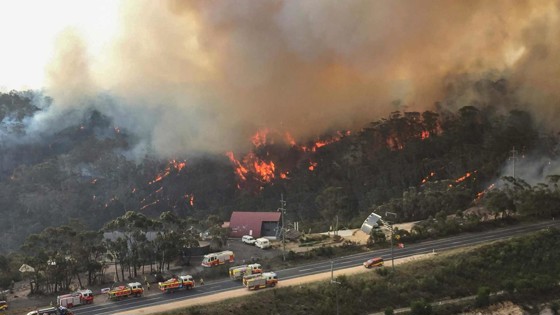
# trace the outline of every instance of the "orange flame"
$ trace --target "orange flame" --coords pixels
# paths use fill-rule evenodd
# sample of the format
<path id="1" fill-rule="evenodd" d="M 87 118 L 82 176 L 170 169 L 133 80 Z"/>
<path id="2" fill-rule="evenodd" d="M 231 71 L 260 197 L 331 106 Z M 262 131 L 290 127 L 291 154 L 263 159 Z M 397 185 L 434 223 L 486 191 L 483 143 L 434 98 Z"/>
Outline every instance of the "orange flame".
<path id="1" fill-rule="evenodd" d="M 284 136 L 285 140 L 289 145 L 293 147 L 294 146 L 296 146 L 296 142 L 294 138 L 292 137 L 290 133 L 286 132 Z"/>
<path id="2" fill-rule="evenodd" d="M 423 179 L 422 178 L 421 184 L 423 184 L 427 182 L 428 180 L 436 175 L 436 173 L 432 171 L 433 172 L 429 172 L 431 173 Z"/>
<path id="3" fill-rule="evenodd" d="M 275 164 L 271 161 L 267 163 L 267 162 L 259 160 L 255 160 L 253 163 L 254 168 L 255 172 L 259 175 L 263 181 L 268 182 L 273 179 L 274 179 Z"/>
<path id="4" fill-rule="evenodd" d="M 242 160 L 243 161 L 238 161 L 234 156 L 232 152 L 227 152 L 226 154 L 235 167 L 235 172 L 239 179 L 246 182 L 248 173 L 250 172 L 258 176 L 258 179 L 262 182 L 269 182 L 276 177 L 275 175 L 276 165 L 271 161 L 267 162 L 260 159 L 252 152 L 248 153 Z"/>
<path id="5" fill-rule="evenodd" d="M 190 206 L 194 206 L 194 194 L 191 194 L 185 193 L 184 197 L 187 201 L 187 202 Z"/>
<path id="6" fill-rule="evenodd" d="M 487 192 L 495 188 L 495 184 L 491 184 L 490 186 L 483 191 L 478 193 L 476 196 L 475 201 L 479 201 Z"/>
<path id="7" fill-rule="evenodd" d="M 269 132 L 269 129 L 267 128 L 260 130 L 252 137 L 251 136 L 251 140 L 254 146 L 257 147 L 265 145 L 267 142 L 267 136 Z"/>
<path id="8" fill-rule="evenodd" d="M 171 173 L 172 169 L 174 169 L 179 173 L 186 165 L 186 161 L 179 162 L 175 160 L 170 160 L 167 165 L 163 172 L 157 175 L 153 180 L 148 183 L 150 185 L 160 181 Z"/>
<path id="9" fill-rule="evenodd" d="M 307 168 L 311 171 L 315 171 L 314 170 L 317 165 L 317 163 L 315 162 L 311 162 L 310 160 L 310 166 Z"/>
<path id="10" fill-rule="evenodd" d="M 425 131 L 425 130 L 421 132 L 421 139 L 424 140 L 430 137 L 430 133 L 429 131 Z"/>
<path id="11" fill-rule="evenodd" d="M 233 152 L 229 151 L 230 152 L 226 152 L 226 155 L 235 166 L 235 172 L 240 179 L 244 181 L 247 179 L 246 176 L 248 172 L 247 168 L 246 168 L 236 159 L 235 158 Z"/>
<path id="12" fill-rule="evenodd" d="M 468 178 L 472 175 L 470 172 L 467 172 L 465 175 L 455 180 L 455 183 L 459 183 L 467 179 Z"/>

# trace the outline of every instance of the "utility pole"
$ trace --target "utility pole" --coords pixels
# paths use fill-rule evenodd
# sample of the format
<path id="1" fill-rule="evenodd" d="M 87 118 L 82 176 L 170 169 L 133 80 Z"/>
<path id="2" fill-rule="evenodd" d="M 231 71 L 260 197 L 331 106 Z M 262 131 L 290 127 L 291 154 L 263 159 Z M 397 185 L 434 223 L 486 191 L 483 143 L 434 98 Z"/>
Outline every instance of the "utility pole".
<path id="1" fill-rule="evenodd" d="M 335 280 L 334 277 L 334 261 L 331 260 L 331 280 L 330 282 L 331 284 L 340 285 L 341 283 Z M 338 290 L 335 286 L 335 290 L 336 308 L 336 314 L 339 315 L 339 305 L 338 294 Z"/>
<path id="2" fill-rule="evenodd" d="M 393 274 L 395 270 L 394 267 L 394 251 L 393 242 L 394 234 L 394 230 L 391 223 L 388 222 L 383 220 L 384 219 L 380 219 L 380 220 L 383 224 L 387 226 L 387 227 L 391 233 L 391 237 L 390 235 L 391 241 L 391 245 L 390 243 L 391 249 L 391 253 L 392 269 Z M 393 215 L 395 218 L 396 220 L 397 216 L 397 213 L 391 212 L 386 212 L 385 215 L 386 218 L 388 214 Z"/>
<path id="3" fill-rule="evenodd" d="M 286 212 L 285 205 L 286 207 L 286 201 L 284 201 L 283 196 L 283 194 L 281 194 L 281 198 L 280 203 L 281 201 L 281 207 L 276 211 L 280 211 L 281 213 L 282 227 L 281 229 L 282 237 L 283 253 L 282 251 L 283 257 L 283 261 L 287 260 L 286 259 L 285 254 L 286 251 L 285 246 L 285 221 L 284 217 Z"/>
<path id="4" fill-rule="evenodd" d="M 515 163 L 517 158 L 516 153 L 517 155 L 517 149 L 516 151 L 514 145 L 511 151 L 510 151 L 512 154 L 513 155 L 509 158 L 511 159 L 513 163 L 512 162 L 513 166 L 513 178 L 515 178 Z"/>

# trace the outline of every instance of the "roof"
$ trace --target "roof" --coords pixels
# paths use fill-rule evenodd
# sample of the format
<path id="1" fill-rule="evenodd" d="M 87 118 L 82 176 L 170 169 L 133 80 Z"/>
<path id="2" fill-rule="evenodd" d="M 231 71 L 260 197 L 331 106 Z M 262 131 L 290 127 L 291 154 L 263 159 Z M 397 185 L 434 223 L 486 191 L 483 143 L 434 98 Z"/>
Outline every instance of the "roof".
<path id="1" fill-rule="evenodd" d="M 279 222 L 281 218 L 281 212 L 250 212 L 234 211 L 231 216 L 230 223 L 230 227 L 231 231 L 230 236 L 235 237 L 241 237 L 244 235 L 251 235 L 255 237 L 261 237 L 262 222 Z"/>
<path id="2" fill-rule="evenodd" d="M 366 219 L 362 225 L 361 228 L 361 230 L 365 233 L 369 235 L 370 234 L 372 229 L 379 226 L 379 224 L 377 223 L 381 217 L 381 216 L 376 214 L 372 212 Z"/>

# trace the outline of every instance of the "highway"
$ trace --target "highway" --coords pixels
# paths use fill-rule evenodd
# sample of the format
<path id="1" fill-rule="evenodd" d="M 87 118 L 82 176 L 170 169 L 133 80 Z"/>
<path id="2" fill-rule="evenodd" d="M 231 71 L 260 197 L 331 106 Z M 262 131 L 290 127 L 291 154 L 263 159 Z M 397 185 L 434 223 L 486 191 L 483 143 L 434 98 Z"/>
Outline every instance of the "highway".
<path id="1" fill-rule="evenodd" d="M 176 292 L 171 294 L 164 294 L 158 291 L 156 286 L 152 286 L 157 290 L 148 291 L 147 295 L 138 298 L 132 297 L 119 301 L 107 301 L 102 297 L 97 297 L 94 304 L 81 306 L 71 309 L 77 315 L 103 315 L 132 310 L 149 306 L 159 305 L 223 292 L 241 288 L 240 282 L 225 278 L 221 280 L 208 282 L 203 286 L 197 286 L 194 290 Z M 407 244 L 405 248 L 394 248 L 394 259 L 403 258 L 435 251 L 442 252 L 446 250 L 501 240 L 551 227 L 560 227 L 560 222 L 552 220 L 538 223 L 519 225 L 477 233 L 466 233 L 450 237 L 411 244 Z M 360 265 L 366 260 L 373 257 L 384 257 L 386 268 L 391 268 L 391 248 L 384 249 L 350 255 L 336 258 L 332 261 L 326 260 L 275 271 L 278 275 L 279 281 L 331 271 L 331 263 L 334 270 L 344 269 Z"/>

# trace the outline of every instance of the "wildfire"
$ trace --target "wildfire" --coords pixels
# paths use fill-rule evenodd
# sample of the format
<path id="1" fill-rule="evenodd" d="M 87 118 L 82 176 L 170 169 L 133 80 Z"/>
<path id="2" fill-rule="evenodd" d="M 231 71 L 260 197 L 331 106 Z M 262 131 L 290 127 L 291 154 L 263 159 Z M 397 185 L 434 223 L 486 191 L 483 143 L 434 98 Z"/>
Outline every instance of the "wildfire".
<path id="1" fill-rule="evenodd" d="M 290 133 L 286 132 L 284 136 L 285 141 L 291 146 L 293 147 L 297 145 L 296 141 L 295 140 L 291 135 Z"/>
<path id="2" fill-rule="evenodd" d="M 455 183 L 459 183 L 462 182 L 468 178 L 473 174 L 469 172 L 466 173 L 466 174 L 462 176 L 455 180 Z"/>
<path id="3" fill-rule="evenodd" d="M 478 193 L 476 196 L 475 201 L 478 201 L 483 198 L 485 194 L 489 191 L 495 188 L 495 184 L 491 184 L 490 186 L 483 191 Z"/>
<path id="4" fill-rule="evenodd" d="M 315 152 L 317 149 L 333 143 L 337 142 L 342 139 L 342 137 L 351 135 L 351 131 L 337 131 L 337 136 L 335 136 L 329 139 L 321 140 L 317 140 L 311 147 L 307 147 L 303 146 L 301 147 L 304 152 Z"/>
<path id="5" fill-rule="evenodd" d="M 184 196 L 184 197 L 189 205 L 192 206 L 194 206 L 194 194 L 190 194 L 186 193 Z"/>
<path id="6" fill-rule="evenodd" d="M 120 133 L 120 128 L 115 126 L 114 129 L 114 130 L 116 133 Z"/>
<path id="7" fill-rule="evenodd" d="M 226 152 L 226 155 L 235 166 L 235 172 L 238 177 L 242 180 L 244 181 L 247 179 L 246 176 L 248 172 L 247 168 L 246 168 L 236 159 L 235 158 L 233 152 L 229 151 L 230 152 Z"/>
<path id="8" fill-rule="evenodd" d="M 310 171 L 314 171 L 315 169 L 316 166 L 317 168 L 317 163 L 315 162 L 311 162 L 310 160 L 310 164 L 308 168 Z"/>
<path id="9" fill-rule="evenodd" d="M 170 160 L 167 165 L 163 172 L 160 173 L 151 181 L 147 183 L 150 185 L 160 181 L 171 173 L 172 170 L 176 170 L 178 174 L 186 165 L 186 161 L 183 161 L 179 162 L 175 160 Z"/>
<path id="10" fill-rule="evenodd" d="M 315 152 L 317 149 L 338 141 L 344 137 L 350 135 L 351 131 L 340 131 L 333 137 L 326 139 L 320 139 L 313 142 L 308 146 L 302 146 L 298 145 L 294 137 L 289 132 L 279 133 L 274 133 L 267 128 L 256 131 L 255 135 L 250 138 L 254 148 L 259 148 L 259 155 L 254 152 L 249 152 L 238 160 L 231 151 L 225 153 L 234 167 L 234 171 L 239 180 L 244 182 L 250 179 L 254 179 L 261 183 L 268 183 L 275 179 L 288 179 L 288 172 L 282 172 L 280 167 L 270 158 L 267 157 L 271 155 L 268 151 L 262 153 L 260 148 L 274 144 L 275 137 L 294 148 L 300 152 Z M 316 167 L 318 163 L 310 162 L 309 170 L 313 171 Z M 238 188 L 241 186 L 238 183 Z"/>
<path id="11" fill-rule="evenodd" d="M 263 161 L 258 159 L 253 162 L 253 164 L 255 172 L 259 175 L 263 181 L 268 182 L 274 178 L 275 165 L 272 161 L 268 162 Z"/>
<path id="12" fill-rule="evenodd" d="M 264 129 L 256 131 L 258 132 L 250 139 L 255 147 L 263 146 L 263 145 L 267 144 L 267 136 L 269 132 L 269 129 L 267 128 Z"/>
<path id="13" fill-rule="evenodd" d="M 430 132 L 425 130 L 422 131 L 420 136 L 421 140 L 424 140 L 430 137 Z"/>
<path id="14" fill-rule="evenodd" d="M 144 206 L 139 209 L 142 210 L 143 210 L 148 207 L 156 204 L 160 201 L 159 200 L 155 200 L 155 201 L 149 204 L 145 205 Z"/>
<path id="15" fill-rule="evenodd" d="M 94 184 L 97 182 L 97 179 L 94 179 L 89 183 Z"/>
<path id="16" fill-rule="evenodd" d="M 432 171 L 433 172 L 429 172 L 431 173 L 423 179 L 422 178 L 421 184 L 423 184 L 427 182 L 428 180 L 436 175 L 436 173 Z"/>

